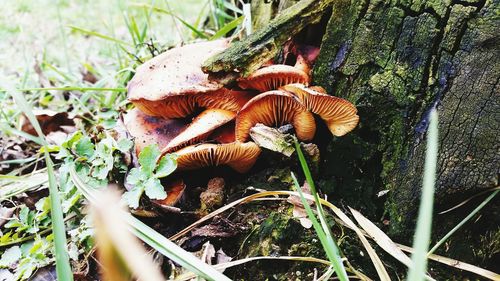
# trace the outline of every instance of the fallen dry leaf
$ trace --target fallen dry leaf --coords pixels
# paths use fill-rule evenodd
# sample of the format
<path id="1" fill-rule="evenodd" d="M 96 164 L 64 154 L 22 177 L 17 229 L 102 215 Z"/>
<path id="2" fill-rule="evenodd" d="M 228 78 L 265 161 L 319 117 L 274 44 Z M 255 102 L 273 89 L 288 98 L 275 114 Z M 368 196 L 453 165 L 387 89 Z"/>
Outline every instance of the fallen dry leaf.
<path id="1" fill-rule="evenodd" d="M 288 200 L 294 206 L 292 212 L 294 218 L 298 218 L 300 223 L 304 228 L 308 229 L 312 227 L 312 221 L 309 219 L 306 211 L 302 204 L 301 198 L 297 196 L 290 196 L 289 195 Z M 304 183 L 302 187 L 302 193 L 310 195 L 311 193 L 310 188 L 306 181 Z M 308 200 L 309 204 L 312 205 L 313 201 Z"/>
<path id="2" fill-rule="evenodd" d="M 47 135 L 52 132 L 58 131 L 71 132 L 75 130 L 74 128 L 75 124 L 74 120 L 75 116 L 71 116 L 66 112 L 58 112 L 50 110 L 32 110 L 37 119 L 42 129 L 43 134 Z M 25 132 L 32 135 L 36 136 L 37 134 L 31 123 L 29 121 L 24 115 L 21 122 L 22 124 L 21 130 Z"/>

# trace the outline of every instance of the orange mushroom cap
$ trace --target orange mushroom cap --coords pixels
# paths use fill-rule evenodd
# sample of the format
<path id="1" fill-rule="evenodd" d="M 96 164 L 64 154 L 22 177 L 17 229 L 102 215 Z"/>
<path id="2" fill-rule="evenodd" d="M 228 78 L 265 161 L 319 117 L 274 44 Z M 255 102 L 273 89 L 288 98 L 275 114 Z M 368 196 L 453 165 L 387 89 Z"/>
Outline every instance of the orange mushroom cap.
<path id="1" fill-rule="evenodd" d="M 220 109 L 207 109 L 201 113 L 195 118 L 193 120 L 189 126 L 174 138 L 162 149 L 162 153 L 167 153 L 183 146 L 185 146 L 204 139 L 213 132 L 212 131 L 221 126 L 234 119 L 236 115 L 234 112 Z"/>
<path id="2" fill-rule="evenodd" d="M 336 136 L 342 136 L 353 130 L 357 125 L 359 121 L 359 118 L 356 107 L 351 103 L 344 99 L 328 95 L 325 90 L 317 86 L 314 88 L 309 88 L 301 84 L 289 84 L 281 88 L 295 95 L 304 103 L 306 107 L 314 113 L 319 115 L 326 123 L 332 134 Z"/>
<path id="3" fill-rule="evenodd" d="M 198 108 L 218 108 L 237 112 L 240 107 L 238 99 L 241 93 L 225 89 L 222 84 L 209 80 L 207 75 L 201 69 L 201 64 L 211 56 L 224 50 L 228 45 L 228 40 L 217 40 L 213 41 L 191 44 L 169 50 L 153 58 L 137 68 L 136 73 L 127 85 L 128 99 L 144 112 L 149 115 L 167 118 L 178 118 L 190 115 Z"/>
<path id="4" fill-rule="evenodd" d="M 298 139 L 305 141 L 311 140 L 314 136 L 316 129 L 314 117 L 302 103 L 293 95 L 285 91 L 276 90 L 263 93 L 251 99 L 239 112 L 236 118 L 236 126 L 235 130 L 236 136 L 236 140 L 241 142 L 248 141 L 250 129 L 258 123 L 261 123 L 267 126 L 272 126 L 279 127 L 286 124 L 293 124 Z"/>
<path id="5" fill-rule="evenodd" d="M 183 131 L 188 125 L 186 120 L 178 119 L 165 119 L 146 115 L 138 109 L 136 108 L 128 112 L 124 117 L 125 126 L 127 130 L 134 139 L 136 153 L 139 154 L 142 149 L 147 146 L 153 144 L 157 144 L 160 149 L 168 145 L 168 143 Z"/>
<path id="6" fill-rule="evenodd" d="M 176 152 L 178 156 L 177 161 L 177 170 L 190 170 L 205 167 L 226 165 L 240 173 L 244 173 L 251 169 L 258 157 L 261 151 L 259 147 L 253 142 L 242 143 L 237 142 L 226 144 L 208 144 L 192 145 L 184 148 Z"/>

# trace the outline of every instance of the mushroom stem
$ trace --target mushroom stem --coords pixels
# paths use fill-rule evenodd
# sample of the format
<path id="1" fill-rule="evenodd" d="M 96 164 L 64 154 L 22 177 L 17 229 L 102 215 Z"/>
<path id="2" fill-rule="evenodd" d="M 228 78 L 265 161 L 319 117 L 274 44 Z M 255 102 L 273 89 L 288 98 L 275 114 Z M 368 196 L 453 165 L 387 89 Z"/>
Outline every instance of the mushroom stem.
<path id="1" fill-rule="evenodd" d="M 281 126 L 287 124 L 292 124 L 299 139 L 305 141 L 311 140 L 315 136 L 316 126 L 314 117 L 302 103 L 293 95 L 285 91 L 276 90 L 266 92 L 251 99 L 239 112 L 236 119 L 236 140 L 243 142 L 248 140 L 250 129 L 258 123 L 261 123 L 267 126 Z"/>
<path id="2" fill-rule="evenodd" d="M 310 74 L 311 68 L 308 62 L 302 55 L 298 55 L 297 58 L 296 62 L 294 66 L 296 68 L 303 71 L 305 73 L 309 76 Z"/>

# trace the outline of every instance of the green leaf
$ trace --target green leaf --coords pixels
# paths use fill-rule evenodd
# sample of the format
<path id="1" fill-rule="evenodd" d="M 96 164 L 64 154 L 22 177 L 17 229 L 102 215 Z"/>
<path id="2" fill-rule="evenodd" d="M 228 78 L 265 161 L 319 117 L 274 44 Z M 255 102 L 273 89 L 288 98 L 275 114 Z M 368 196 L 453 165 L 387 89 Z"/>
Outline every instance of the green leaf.
<path id="1" fill-rule="evenodd" d="M 162 178 L 167 176 L 174 172 L 177 167 L 177 156 L 176 156 L 172 154 L 168 154 L 161 158 L 161 159 L 156 170 L 155 176 L 158 178 Z"/>
<path id="2" fill-rule="evenodd" d="M 124 153 L 129 151 L 132 147 L 133 146 L 133 142 L 131 140 L 125 139 L 120 139 L 117 143 L 117 149 L 122 152 Z"/>
<path id="3" fill-rule="evenodd" d="M 75 144 L 75 152 L 80 156 L 84 156 L 88 158 L 92 157 L 94 153 L 94 145 L 91 141 L 89 137 L 84 137 Z"/>
<path id="4" fill-rule="evenodd" d="M 156 166 L 157 160 L 161 153 L 157 145 L 155 144 L 153 145 L 149 145 L 147 146 L 140 152 L 138 160 L 141 166 L 142 171 L 147 175 L 150 176 L 154 170 Z"/>
<path id="5" fill-rule="evenodd" d="M 2 255 L 0 261 L 0 268 L 10 267 L 12 265 L 19 260 L 22 256 L 22 252 L 19 246 L 13 246 L 5 251 Z"/>
<path id="6" fill-rule="evenodd" d="M 63 142 L 62 147 L 69 149 L 73 147 L 73 145 L 83 137 L 83 135 L 81 131 L 78 131 L 69 136 L 65 142 Z"/>
<path id="7" fill-rule="evenodd" d="M 143 181 L 147 179 L 146 178 L 143 172 L 138 168 L 132 168 L 129 173 L 126 180 L 128 184 L 133 185 L 133 186 L 137 185 Z"/>
<path id="8" fill-rule="evenodd" d="M 138 185 L 131 189 L 131 190 L 124 193 L 122 197 L 128 205 L 130 207 L 135 209 L 136 208 L 139 206 L 139 201 L 144 191 L 144 186 L 140 185 Z"/>
<path id="9" fill-rule="evenodd" d="M 152 199 L 165 199 L 167 196 L 167 194 L 162 186 L 160 181 L 156 178 L 151 178 L 146 181 L 144 185 L 145 187 L 145 191 L 147 196 Z"/>

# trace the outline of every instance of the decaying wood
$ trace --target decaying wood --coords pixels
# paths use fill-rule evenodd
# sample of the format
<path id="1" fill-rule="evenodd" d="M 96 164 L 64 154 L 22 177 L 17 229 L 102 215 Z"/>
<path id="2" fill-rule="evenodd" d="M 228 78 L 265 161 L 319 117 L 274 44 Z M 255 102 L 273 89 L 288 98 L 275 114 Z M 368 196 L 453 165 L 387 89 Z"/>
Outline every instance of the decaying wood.
<path id="1" fill-rule="evenodd" d="M 226 83 L 241 76 L 245 76 L 257 69 L 264 63 L 275 56 L 284 43 L 294 35 L 301 31 L 305 26 L 318 22 L 326 8 L 333 4 L 334 0 L 303 0 L 285 10 L 264 28 L 257 31 L 242 41 L 233 43 L 226 51 L 207 60 L 202 67 L 205 72 L 209 73 L 212 78 Z"/>

